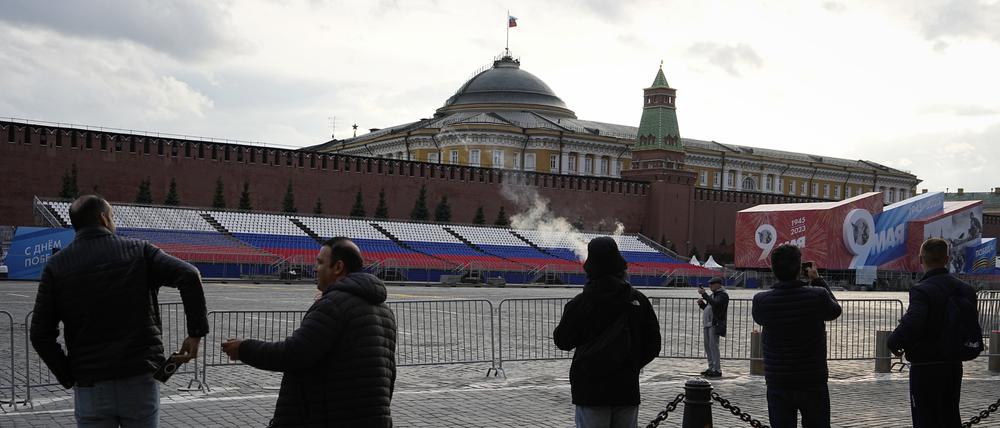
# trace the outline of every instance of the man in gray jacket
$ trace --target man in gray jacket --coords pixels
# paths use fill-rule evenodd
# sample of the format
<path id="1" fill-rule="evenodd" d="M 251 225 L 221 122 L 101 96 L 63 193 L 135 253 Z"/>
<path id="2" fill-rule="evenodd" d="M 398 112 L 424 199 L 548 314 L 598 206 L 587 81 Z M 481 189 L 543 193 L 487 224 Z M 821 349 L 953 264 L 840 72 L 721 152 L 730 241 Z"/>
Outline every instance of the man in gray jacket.
<path id="1" fill-rule="evenodd" d="M 698 300 L 699 307 L 703 310 L 703 325 L 704 345 L 709 366 L 701 375 L 710 378 L 717 378 L 722 376 L 721 367 L 721 356 L 719 347 L 720 337 L 725 337 L 727 328 L 727 315 L 729 300 L 728 294 L 723 286 L 723 280 L 719 277 L 713 277 L 709 281 L 710 294 L 700 287 L 698 291 L 702 297 Z"/>

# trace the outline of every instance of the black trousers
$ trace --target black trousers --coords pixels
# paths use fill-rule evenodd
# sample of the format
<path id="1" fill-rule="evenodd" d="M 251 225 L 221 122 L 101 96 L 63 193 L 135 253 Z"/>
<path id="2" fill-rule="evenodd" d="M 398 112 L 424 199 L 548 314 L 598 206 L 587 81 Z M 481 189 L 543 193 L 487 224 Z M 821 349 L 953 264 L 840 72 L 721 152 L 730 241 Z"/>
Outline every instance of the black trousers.
<path id="1" fill-rule="evenodd" d="M 830 399 L 827 384 L 820 385 L 799 387 L 795 388 L 767 386 L 767 396 L 769 420 L 771 428 L 796 428 L 798 413 L 802 413 L 802 428 L 830 428 Z"/>
<path id="2" fill-rule="evenodd" d="M 962 363 L 954 363 L 922 365 L 911 365 L 909 374 L 911 414 L 914 428 L 945 428 L 961 426 L 961 417 L 959 409 L 963 371 Z"/>

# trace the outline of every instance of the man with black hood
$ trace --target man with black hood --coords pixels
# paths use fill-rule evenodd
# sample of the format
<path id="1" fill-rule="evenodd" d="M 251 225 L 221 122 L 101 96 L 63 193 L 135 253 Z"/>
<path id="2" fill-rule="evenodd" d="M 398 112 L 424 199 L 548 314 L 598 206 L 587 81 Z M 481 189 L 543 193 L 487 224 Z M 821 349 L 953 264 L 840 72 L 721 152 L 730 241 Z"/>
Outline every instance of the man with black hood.
<path id="1" fill-rule="evenodd" d="M 240 360 L 256 368 L 284 373 L 270 427 L 302 426 L 392 427 L 390 405 L 396 376 L 395 349 L 397 332 L 394 314 L 386 304 L 387 292 L 382 282 L 375 276 L 362 272 L 362 256 L 357 246 L 347 238 L 339 237 L 325 241 L 317 257 L 317 287 L 322 294 L 307 311 L 299 328 L 283 341 L 269 343 L 256 340 L 230 340 L 221 345 L 232 360 Z"/>
<path id="2" fill-rule="evenodd" d="M 588 281 L 582 292 L 566 304 L 560 323 L 553 332 L 554 343 L 562 350 L 575 350 L 570 370 L 572 401 L 576 406 L 575 416 L 576 426 L 580 428 L 636 427 L 638 422 L 638 407 L 640 400 L 638 378 L 639 371 L 660 353 L 661 339 L 657 317 L 648 299 L 626 281 L 627 263 L 619 252 L 616 241 L 609 237 L 598 237 L 588 244 L 588 256 L 584 266 Z"/>

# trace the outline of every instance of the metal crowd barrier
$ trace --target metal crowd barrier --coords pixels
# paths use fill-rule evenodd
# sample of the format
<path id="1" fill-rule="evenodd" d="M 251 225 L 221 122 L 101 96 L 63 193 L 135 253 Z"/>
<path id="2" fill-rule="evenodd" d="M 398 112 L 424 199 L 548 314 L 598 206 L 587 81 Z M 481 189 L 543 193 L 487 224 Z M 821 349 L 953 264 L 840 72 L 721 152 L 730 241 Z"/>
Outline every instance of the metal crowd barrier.
<path id="1" fill-rule="evenodd" d="M 980 325 L 983 331 L 984 336 L 988 337 L 991 331 L 995 331 L 1000 330 L 1000 295 L 996 298 L 981 298 L 977 300 L 980 320 Z"/>
<path id="2" fill-rule="evenodd" d="M 572 357 L 572 352 L 559 350 L 553 343 L 552 332 L 559 323 L 565 304 L 572 299 L 566 298 L 514 298 L 516 299 L 502 299 L 498 306 L 498 331 L 497 338 L 498 350 L 496 367 L 502 371 L 504 361 L 519 361 L 567 359 Z"/>
<path id="3" fill-rule="evenodd" d="M 495 351 L 493 329 L 493 304 L 487 299 L 469 299 L 467 300 L 437 300 L 397 301 L 387 303 L 395 315 L 397 326 L 396 356 L 397 366 L 408 366 L 442 364 L 487 363 L 494 369 Z"/>
<path id="4" fill-rule="evenodd" d="M 6 412 L 2 407 L 6 405 L 16 409 L 17 404 L 15 386 L 15 357 L 14 325 L 12 315 L 8 312 L 4 311 L 0 311 L 0 343 L 4 344 L 4 348 L 0 348 L 0 411 Z M 4 328 L 4 323 L 6 323 L 6 328 Z"/>
<path id="5" fill-rule="evenodd" d="M 493 364 L 495 358 L 493 338 L 493 307 L 490 301 L 483 299 L 466 299 L 462 300 L 429 300 L 388 302 L 396 317 L 397 327 L 396 357 L 398 366 L 477 363 L 491 363 L 488 373 L 496 368 Z M 243 364 L 237 361 L 231 361 L 221 349 L 221 343 L 231 338 L 279 341 L 288 337 L 301 323 L 306 311 L 214 311 L 209 313 L 210 333 L 202 342 L 202 380 L 208 389 L 208 367 L 234 366 Z"/>
<path id="6" fill-rule="evenodd" d="M 505 299 L 500 302 L 498 313 L 498 368 L 502 368 L 504 362 L 561 359 L 572 358 L 572 352 L 562 351 L 553 345 L 552 334 L 561 317 L 563 308 L 569 298 L 541 298 L 537 299 Z M 827 323 L 827 346 L 829 360 L 862 360 L 875 358 L 875 331 L 893 329 L 904 312 L 902 302 L 898 300 L 858 299 L 841 299 L 840 303 L 844 313 L 836 320 Z M 660 358 L 704 358 L 702 313 L 695 298 L 653 297 L 650 301 L 659 320 L 662 340 Z M 750 360 L 751 333 L 762 328 L 752 321 L 752 299 L 731 299 L 728 310 L 727 336 L 720 342 L 720 353 L 723 359 Z"/>
<path id="7" fill-rule="evenodd" d="M 202 385 L 206 390 L 210 390 L 207 368 L 212 367 L 244 365 L 238 361 L 231 361 L 221 348 L 222 343 L 230 339 L 256 339 L 264 341 L 278 341 L 290 336 L 295 329 L 301 324 L 305 311 L 212 311 L 208 313 L 209 327 L 209 333 L 201 340 L 202 366 Z"/>

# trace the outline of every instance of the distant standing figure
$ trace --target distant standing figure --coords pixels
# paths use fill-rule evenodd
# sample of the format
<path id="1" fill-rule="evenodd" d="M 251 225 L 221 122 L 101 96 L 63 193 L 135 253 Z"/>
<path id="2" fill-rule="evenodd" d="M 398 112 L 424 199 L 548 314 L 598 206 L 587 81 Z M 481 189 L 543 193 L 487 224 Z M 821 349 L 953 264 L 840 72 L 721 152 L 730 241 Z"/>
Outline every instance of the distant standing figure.
<path id="1" fill-rule="evenodd" d="M 955 427 L 961 424 L 959 409 L 963 371 L 962 361 L 948 354 L 948 339 L 943 331 L 946 314 L 945 306 L 950 296 L 956 295 L 966 299 L 973 311 L 977 306 L 976 292 L 971 286 L 949 273 L 947 267 L 949 263 L 949 243 L 941 238 L 931 238 L 923 243 L 919 254 L 920 262 L 925 273 L 918 284 L 912 287 L 909 293 L 909 306 L 898 326 L 888 338 L 888 347 L 898 355 L 904 354 L 911 365 L 909 372 L 911 415 L 914 428 L 935 427 Z"/>
<path id="2" fill-rule="evenodd" d="M 201 338 L 209 332 L 200 272 L 191 265 L 165 253 L 150 243 L 116 236 L 111 206 L 100 196 L 84 195 L 73 202 L 68 213 L 76 233 L 72 243 L 50 258 L 40 280 L 30 331 L 31 344 L 62 386 L 74 389 L 75 418 L 80 427 L 157 427 L 159 420 L 159 385 L 152 375 L 165 360 L 157 295 L 162 285 L 179 289 L 187 321 L 187 337 L 181 346 L 178 361 L 186 362 L 196 357 Z M 60 321 L 63 325 L 66 350 L 57 342 Z"/>
<path id="3" fill-rule="evenodd" d="M 771 428 L 797 427 L 798 412 L 802 412 L 802 427 L 830 428 L 830 409 L 825 322 L 838 318 L 843 311 L 825 281 L 819 277 L 817 267 L 814 262 L 802 264 L 799 247 L 784 244 L 771 253 L 771 268 L 778 281 L 771 290 L 756 294 L 753 299 L 752 315 L 755 322 L 763 327 L 762 340 L 769 419 Z M 801 275 L 807 277 L 810 283 L 800 280 Z"/>
<path id="4" fill-rule="evenodd" d="M 633 428 L 637 426 L 640 400 L 638 377 L 639 371 L 659 354 L 661 342 L 658 320 L 648 299 L 625 280 L 627 265 L 613 238 L 599 237 L 588 243 L 588 256 L 584 266 L 588 281 L 582 292 L 566 304 L 562 317 L 553 334 L 555 345 L 562 350 L 575 350 L 570 370 L 572 401 L 576 406 L 575 416 L 576 426 L 582 428 Z"/>
<path id="5" fill-rule="evenodd" d="M 702 297 L 698 300 L 698 305 L 703 311 L 703 326 L 704 346 L 708 362 L 708 369 L 701 373 L 704 377 L 717 378 L 722 376 L 719 338 L 726 336 L 729 297 L 724 287 L 722 278 L 714 277 L 709 280 L 710 294 L 700 287 L 698 291 Z"/>

